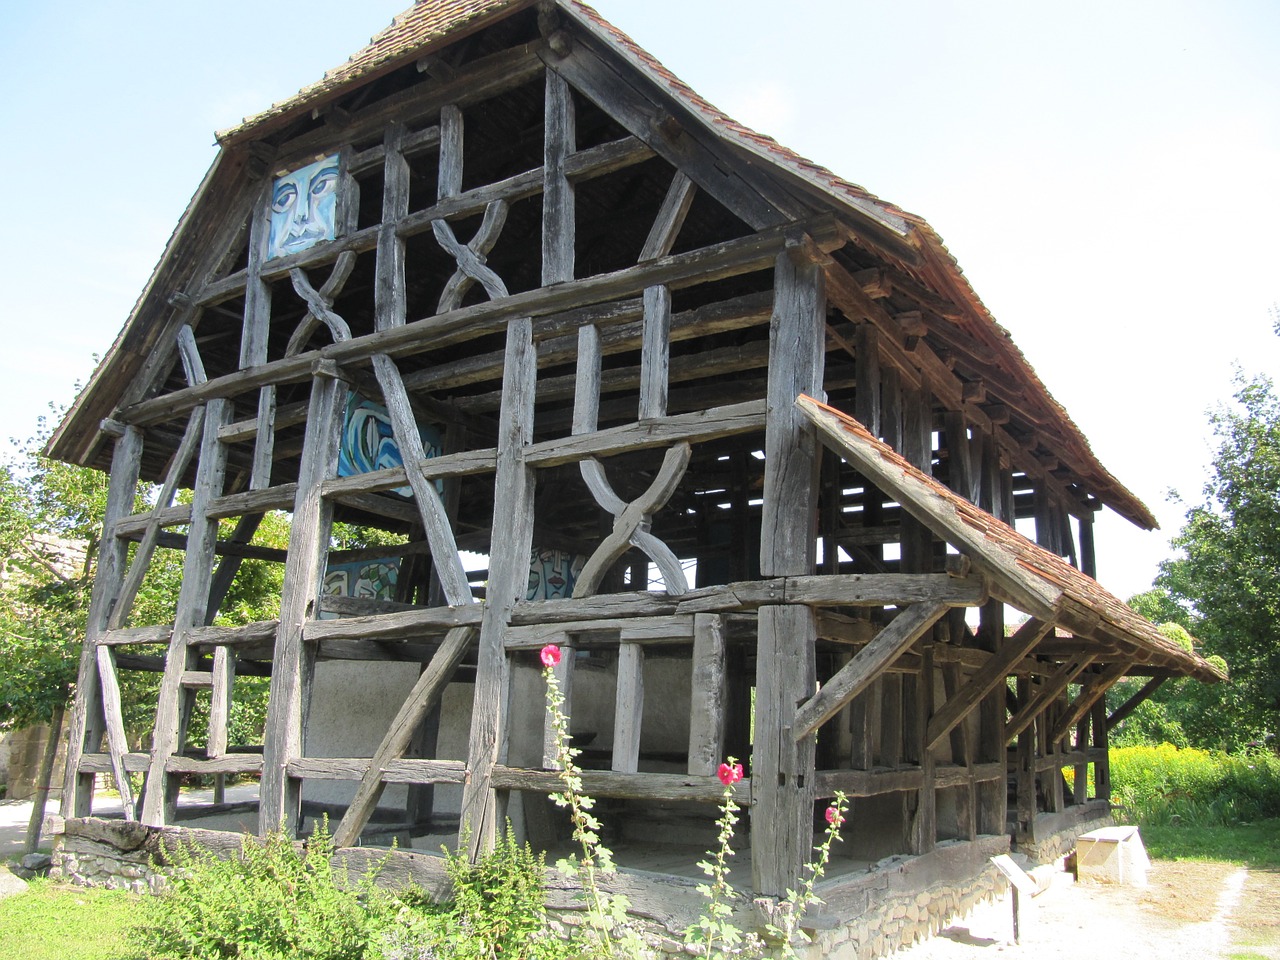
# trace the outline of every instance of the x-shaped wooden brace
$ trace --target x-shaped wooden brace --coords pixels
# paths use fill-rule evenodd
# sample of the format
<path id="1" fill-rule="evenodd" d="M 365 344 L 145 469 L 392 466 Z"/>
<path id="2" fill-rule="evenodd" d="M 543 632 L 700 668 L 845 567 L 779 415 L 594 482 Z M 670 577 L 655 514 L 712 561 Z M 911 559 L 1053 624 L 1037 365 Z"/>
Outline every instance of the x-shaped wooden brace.
<path id="1" fill-rule="evenodd" d="M 309 311 L 291 336 L 286 349 L 286 356 L 291 357 L 301 352 L 317 327 L 322 324 L 329 328 L 334 343 L 351 339 L 350 329 L 346 321 L 332 310 L 333 303 L 352 273 L 356 262 L 356 254 L 350 250 L 340 254 L 329 277 L 317 292 L 311 284 L 306 274 L 299 268 L 290 269 L 290 278 L 294 290 L 307 304 Z"/>
<path id="2" fill-rule="evenodd" d="M 638 547 L 658 566 L 669 594 L 680 595 L 689 591 L 688 583 L 679 560 L 668 546 L 650 532 L 651 516 L 664 506 L 675 492 L 687 469 L 691 455 L 689 443 L 679 443 L 668 450 L 654 480 L 642 495 L 630 503 L 623 501 L 613 490 L 599 461 L 591 457 L 579 463 L 583 478 L 598 503 L 615 516 L 613 529 L 588 560 L 576 582 L 573 596 L 579 599 L 596 593 L 605 574 L 630 546 Z"/>
<path id="3" fill-rule="evenodd" d="M 492 250 L 504 225 L 509 206 L 505 200 L 494 200 L 487 204 L 482 222 L 474 237 L 466 245 L 459 242 L 446 220 L 432 220 L 433 233 L 440 246 L 455 259 L 458 267 L 443 289 L 436 312 L 441 313 L 456 309 L 471 286 L 477 281 L 481 283 L 490 299 L 499 299 L 509 295 L 505 285 L 495 272 L 486 265 L 486 255 Z"/>

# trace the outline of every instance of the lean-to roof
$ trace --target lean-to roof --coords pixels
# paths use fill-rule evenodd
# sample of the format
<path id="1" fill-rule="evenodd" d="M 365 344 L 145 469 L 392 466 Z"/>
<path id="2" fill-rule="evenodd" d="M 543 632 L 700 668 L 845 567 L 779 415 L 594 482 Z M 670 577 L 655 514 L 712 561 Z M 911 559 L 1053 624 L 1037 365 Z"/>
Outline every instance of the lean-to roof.
<path id="1" fill-rule="evenodd" d="M 798 399 L 796 404 L 817 427 L 826 443 L 876 486 L 897 499 L 909 514 L 970 558 L 973 565 L 992 580 L 992 592 L 1032 616 L 1052 623 L 1115 650 L 1107 659 L 1186 674 L 1210 683 L 1226 677 L 1205 659 L 1180 647 L 1094 580 L 920 470 L 871 433 L 854 418 L 806 396 Z"/>

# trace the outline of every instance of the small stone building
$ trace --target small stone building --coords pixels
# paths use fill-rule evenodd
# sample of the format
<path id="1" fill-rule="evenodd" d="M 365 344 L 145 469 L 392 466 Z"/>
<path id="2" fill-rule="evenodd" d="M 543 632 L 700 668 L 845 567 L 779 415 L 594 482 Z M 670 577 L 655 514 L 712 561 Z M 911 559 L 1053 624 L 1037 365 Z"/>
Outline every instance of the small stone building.
<path id="1" fill-rule="evenodd" d="M 556 642 L 583 766 L 623 872 L 616 879 L 641 914 L 677 930 L 697 908 L 694 865 L 714 835 L 717 765 L 730 754 L 747 761 L 739 884 L 764 906 L 796 884 L 828 799 L 838 790 L 853 798 L 848 828 L 812 919 L 827 947 L 865 954 L 937 916 L 992 886 L 987 858 L 1013 844 L 1047 855 L 1108 813 L 1107 731 L 1168 676 L 1221 679 L 1207 662 L 1169 642 L 1094 581 L 1093 515 L 1107 508 L 1148 529 L 1153 516 L 1098 460 L 926 223 L 726 117 L 577 0 L 442 0 L 419 3 L 319 82 L 219 136 L 220 149 L 125 327 L 49 445 L 53 456 L 111 471 L 111 497 L 71 733 L 65 816 L 87 818 L 98 774 L 146 774 L 141 803 L 125 789 L 127 815 L 157 829 L 173 822 L 178 779 L 187 773 L 260 775 L 260 830 L 330 811 L 341 847 L 388 841 L 425 849 L 460 832 L 479 853 L 505 820 L 544 850 L 563 845 L 569 826 L 545 797 L 560 786 L 549 750 L 538 649 Z M 214 623 L 244 557 L 283 564 L 279 618 L 235 627 Z M 184 550 L 185 574 L 173 623 L 135 623 L 131 603 L 156 549 Z M 118 669 L 163 671 L 151 752 L 130 753 L 120 720 Z M 227 745 L 227 710 L 244 675 L 271 676 L 265 741 L 256 752 Z M 287 551 L 254 540 L 269 511 L 291 516 Z M 1151 680 L 1131 702 L 1108 715 L 1102 694 L 1133 675 Z M 379 532 L 361 549 L 331 549 L 335 521 Z M 207 748 L 187 748 L 196 699 L 209 700 Z M 159 485 L 153 510 L 132 514 L 137 483 Z M 401 854 L 416 876 L 440 876 L 432 856 Z"/>

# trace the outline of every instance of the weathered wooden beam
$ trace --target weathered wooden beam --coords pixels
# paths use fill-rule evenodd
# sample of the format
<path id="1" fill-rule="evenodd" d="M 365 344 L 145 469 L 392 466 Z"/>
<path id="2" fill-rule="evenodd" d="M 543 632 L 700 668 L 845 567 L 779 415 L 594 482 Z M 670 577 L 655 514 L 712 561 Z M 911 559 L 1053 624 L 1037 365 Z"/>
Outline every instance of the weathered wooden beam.
<path id="1" fill-rule="evenodd" d="M 1129 662 L 1120 662 L 1109 665 L 1082 687 L 1075 701 L 1071 703 L 1049 732 L 1049 744 L 1056 744 L 1088 713 L 1093 704 L 1101 699 L 1113 684 L 1125 676 L 1130 666 Z"/>
<path id="2" fill-rule="evenodd" d="M 507 535 L 493 542 L 490 558 L 490 575 L 481 626 L 475 695 L 467 758 L 471 776 L 464 788 L 460 815 L 461 839 L 473 859 L 492 848 L 498 828 L 498 799 L 491 776 L 503 738 L 505 677 L 508 666 L 502 639 L 516 602 L 526 592 L 534 517 L 534 473 L 526 458 L 532 436 L 537 370 L 530 318 L 513 319 L 507 331 L 507 351 L 494 500 L 494 515 L 503 518 Z"/>
<path id="3" fill-rule="evenodd" d="M 1131 715 L 1137 708 L 1157 691 L 1167 678 L 1162 676 L 1158 676 L 1151 679 L 1110 714 L 1105 718 L 1108 730 L 1113 729 Z"/>
<path id="4" fill-rule="evenodd" d="M 169 644 L 157 706 L 147 790 L 140 818 L 148 826 L 165 826 L 176 814 L 177 784 L 166 772 L 165 764 L 180 748 L 190 702 L 181 691 L 181 675 L 194 666 L 194 653 L 186 645 L 189 631 L 204 624 L 217 540 L 217 521 L 206 517 L 211 500 L 221 493 L 225 477 L 227 448 L 217 440 L 217 429 L 229 420 L 230 404 L 224 400 L 213 400 L 206 406 L 196 482 L 191 505 L 192 522 L 189 529 L 183 568 L 183 578 L 176 604 L 174 628 Z"/>
<path id="5" fill-rule="evenodd" d="M 542 257 L 542 281 L 544 285 L 572 280 L 574 275 L 575 221 L 575 190 L 565 171 L 565 162 L 576 150 L 576 119 L 571 90 L 563 77 L 553 71 L 547 71 L 545 80 L 544 109 L 545 124 L 544 137 Z"/>
<path id="6" fill-rule="evenodd" d="M 675 774 L 645 773 L 620 773 L 612 771 L 584 771 L 580 774 L 583 793 L 595 797 L 619 797 L 645 800 L 694 801 L 717 804 L 723 798 L 723 786 L 717 778 Z M 502 765 L 494 765 L 491 777 L 495 789 L 549 793 L 563 791 L 564 785 L 559 772 L 518 768 Z M 734 787 L 734 796 L 738 803 L 745 805 L 750 804 L 750 782 L 744 779 Z"/>
<path id="7" fill-rule="evenodd" d="M 639 753 L 644 701 L 644 646 L 633 642 L 620 643 L 616 686 L 614 732 L 611 770 L 621 773 L 638 773 Z"/>
<path id="8" fill-rule="evenodd" d="M 1020 709 L 1007 723 L 1005 729 L 1006 744 L 1011 742 L 1035 720 L 1095 659 L 1092 655 L 1084 655 L 1060 665 L 1038 688 L 1027 687 L 1029 691 L 1034 689 L 1034 694 L 1027 699 L 1019 695 Z"/>
<path id="9" fill-rule="evenodd" d="M 726 624 L 723 616 L 697 613 L 694 617 L 694 635 L 692 661 L 690 723 L 688 751 L 688 773 L 695 776 L 708 776 L 715 774 L 724 757 L 726 679 Z"/>
<path id="10" fill-rule="evenodd" d="M 300 810 L 300 786 L 286 774 L 288 762 L 302 755 L 305 711 L 314 669 L 314 655 L 304 642 L 304 625 L 315 616 L 314 606 L 321 582 L 332 519 L 332 506 L 321 494 L 322 483 L 336 473 L 346 384 L 330 375 L 336 371 L 321 369 L 313 379 L 306 435 L 293 512 L 290 544 L 273 653 L 271 683 L 264 737 L 264 762 L 260 790 L 259 833 L 280 829 L 293 832 Z"/>
<path id="11" fill-rule="evenodd" d="M 471 627 L 456 627 L 450 632 L 420 676 L 396 715 L 374 754 L 368 770 L 361 778 L 361 782 L 342 819 L 333 834 L 335 847 L 350 846 L 355 844 L 373 812 L 382 793 L 385 782 L 382 772 L 391 762 L 402 760 L 414 735 L 425 718 L 438 704 L 458 664 L 475 639 L 476 631 Z"/>
<path id="12" fill-rule="evenodd" d="M 1012 667 L 1033 650 L 1040 641 L 1052 628 L 1052 624 L 1030 618 L 1016 633 L 1002 644 L 999 651 L 972 675 L 968 683 L 953 697 L 949 697 L 943 706 L 929 721 L 925 746 L 932 750 L 953 727 L 964 719 L 980 700 L 1005 681 Z"/>
<path id="13" fill-rule="evenodd" d="M 939 620 L 950 607 L 939 602 L 923 602 L 912 605 L 902 612 L 887 626 L 843 668 L 797 710 L 790 735 L 797 741 L 810 735 L 854 697 L 860 693 Z"/>
<path id="14" fill-rule="evenodd" d="M 679 289 L 767 268 L 797 229 L 806 233 L 825 250 L 840 245 L 833 219 L 825 217 L 782 228 L 772 228 L 744 238 L 724 242 L 601 275 L 540 288 L 418 320 L 393 329 L 382 330 L 221 377 L 117 410 L 117 420 L 142 425 L 172 418 L 213 397 L 229 397 L 271 383 L 294 382 L 307 379 L 316 360 L 329 360 L 342 364 L 356 363 L 380 352 L 393 356 L 407 355 L 499 332 L 511 319 L 545 316 L 573 308 L 638 295 L 644 288 L 661 283 Z"/>

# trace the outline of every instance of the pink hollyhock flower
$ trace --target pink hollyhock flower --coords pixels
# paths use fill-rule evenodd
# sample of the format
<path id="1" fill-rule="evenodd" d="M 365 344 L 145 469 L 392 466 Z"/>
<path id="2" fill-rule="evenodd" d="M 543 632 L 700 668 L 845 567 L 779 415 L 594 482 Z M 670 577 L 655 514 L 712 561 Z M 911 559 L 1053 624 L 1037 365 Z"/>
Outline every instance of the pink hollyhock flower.
<path id="1" fill-rule="evenodd" d="M 719 766 L 717 774 L 720 780 L 724 785 L 729 786 L 740 781 L 743 777 L 743 768 L 741 764 L 733 764 L 723 763 Z"/>
<path id="2" fill-rule="evenodd" d="M 826 821 L 830 824 L 834 824 L 839 825 L 843 822 L 843 818 L 835 806 L 829 806 L 825 812 Z"/>
<path id="3" fill-rule="evenodd" d="M 561 652 L 559 646 L 552 644 L 548 644 L 541 649 L 540 654 L 541 663 L 546 667 L 550 668 L 558 665 L 561 659 Z"/>

